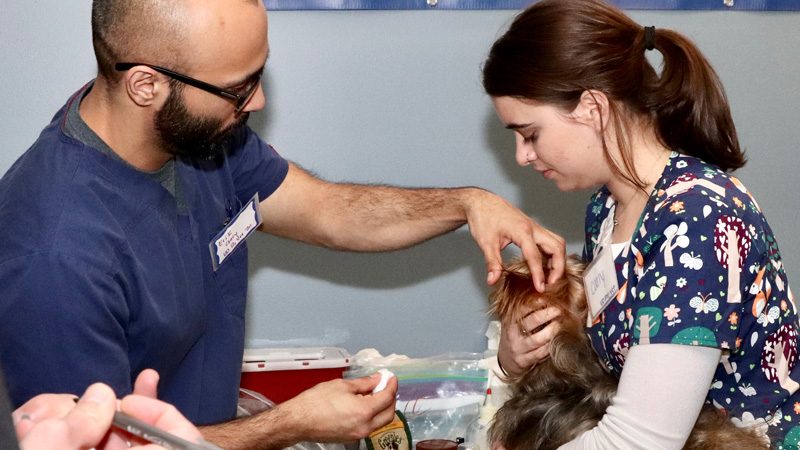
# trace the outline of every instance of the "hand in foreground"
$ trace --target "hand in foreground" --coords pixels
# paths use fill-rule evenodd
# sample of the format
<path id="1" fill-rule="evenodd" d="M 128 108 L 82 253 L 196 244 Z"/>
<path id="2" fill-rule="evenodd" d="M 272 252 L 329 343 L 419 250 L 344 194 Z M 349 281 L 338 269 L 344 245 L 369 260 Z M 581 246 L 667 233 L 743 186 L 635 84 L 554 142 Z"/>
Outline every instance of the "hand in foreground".
<path id="1" fill-rule="evenodd" d="M 374 374 L 368 377 L 344 380 L 338 379 L 321 383 L 279 406 L 297 417 L 306 429 L 302 431 L 305 440 L 317 442 L 348 442 L 364 438 L 376 429 L 389 423 L 394 417 L 397 380 L 395 376 L 389 379 L 385 389 L 372 395 L 371 390 L 379 383 L 380 375 Z"/>
<path id="2" fill-rule="evenodd" d="M 534 284 L 537 290 L 544 291 L 545 287 L 544 264 L 544 254 L 549 256 L 550 272 L 546 283 L 552 283 L 563 275 L 567 247 L 562 237 L 548 230 L 500 197 L 486 191 L 478 190 L 479 194 L 470 205 L 467 212 L 467 218 L 471 233 L 484 255 L 488 272 L 487 283 L 492 286 L 499 279 L 503 269 L 501 251 L 511 243 L 517 245 L 521 250 L 523 258 L 528 262 Z"/>
<path id="3" fill-rule="evenodd" d="M 549 344 L 552 338 L 560 330 L 560 322 L 556 319 L 561 313 L 560 308 L 548 307 L 534 312 L 529 312 L 518 322 L 504 320 L 501 325 L 501 333 L 498 350 L 498 360 L 507 374 L 513 377 L 519 376 L 525 372 L 532 366 L 548 356 L 549 352 Z"/>
<path id="4" fill-rule="evenodd" d="M 188 440 L 198 442 L 202 439 L 200 432 L 172 406 L 155 399 L 134 395 L 129 396 L 118 402 L 111 387 L 101 383 L 96 383 L 88 388 L 79 401 L 75 404 L 75 396 L 66 394 L 43 394 L 35 397 L 20 407 L 12 414 L 21 450 L 82 449 L 94 447 L 106 450 L 129 449 L 128 442 L 145 445 L 145 442 L 116 429 L 109 431 L 114 413 L 119 405 L 120 410 L 143 421 Z M 162 449 L 152 444 L 145 447 L 136 446 L 132 448 Z"/>

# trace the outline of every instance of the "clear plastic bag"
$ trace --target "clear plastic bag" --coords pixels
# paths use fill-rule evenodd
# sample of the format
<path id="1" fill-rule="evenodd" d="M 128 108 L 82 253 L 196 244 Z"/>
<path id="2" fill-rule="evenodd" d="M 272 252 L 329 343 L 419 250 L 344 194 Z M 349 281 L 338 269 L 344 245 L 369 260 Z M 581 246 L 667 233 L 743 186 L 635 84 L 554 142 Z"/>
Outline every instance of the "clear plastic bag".
<path id="1" fill-rule="evenodd" d="M 352 366 L 344 375 L 346 379 L 369 375 L 383 367 L 392 371 L 398 379 L 397 407 L 405 416 L 414 442 L 429 439 L 449 439 L 453 440 L 466 435 L 468 427 L 478 416 L 480 408 L 484 401 L 488 382 L 488 370 L 479 363 L 484 354 L 470 353 L 449 353 L 436 356 L 386 362 L 380 361 L 368 361 L 361 365 Z"/>

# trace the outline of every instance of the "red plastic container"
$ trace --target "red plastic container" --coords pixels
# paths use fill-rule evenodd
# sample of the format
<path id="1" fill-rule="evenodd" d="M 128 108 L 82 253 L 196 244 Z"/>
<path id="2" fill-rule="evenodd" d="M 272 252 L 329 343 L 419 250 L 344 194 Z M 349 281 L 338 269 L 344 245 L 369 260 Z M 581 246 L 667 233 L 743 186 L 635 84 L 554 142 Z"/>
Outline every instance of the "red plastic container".
<path id="1" fill-rule="evenodd" d="M 240 387 L 258 392 L 277 404 L 291 398 L 321 382 L 341 378 L 350 365 L 350 355 L 345 349 L 336 347 L 306 347 L 302 348 L 257 348 L 244 350 Z"/>

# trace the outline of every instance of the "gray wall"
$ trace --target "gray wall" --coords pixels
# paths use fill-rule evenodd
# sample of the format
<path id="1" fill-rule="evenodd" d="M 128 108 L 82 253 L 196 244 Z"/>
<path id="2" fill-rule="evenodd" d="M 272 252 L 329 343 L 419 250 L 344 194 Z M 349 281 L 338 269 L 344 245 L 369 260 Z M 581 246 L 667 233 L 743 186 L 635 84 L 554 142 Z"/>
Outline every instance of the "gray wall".
<path id="1" fill-rule="evenodd" d="M 270 12 L 271 55 L 265 80 L 268 108 L 251 118 L 251 125 L 286 157 L 330 180 L 389 183 L 408 186 L 480 185 L 502 195 L 568 239 L 570 251 L 580 252 L 584 204 L 589 193 L 562 194 L 531 171 L 514 165 L 512 136 L 500 126 L 480 85 L 480 65 L 492 41 L 513 16 L 513 11 L 342 11 Z M 251 237 L 251 283 L 248 316 L 248 344 L 252 346 L 342 346 L 353 352 L 371 346 L 382 352 L 423 356 L 452 351 L 481 351 L 486 347 L 484 306 L 487 293 L 482 256 L 465 228 L 407 251 L 374 255 L 337 253 L 262 235 Z M 630 12 L 642 24 L 680 29 L 696 41 L 713 63 L 725 83 L 743 144 L 751 161 L 739 174 L 758 198 L 777 235 L 791 280 L 800 284 L 800 239 L 795 225 L 800 205 L 793 181 L 798 168 L 800 83 L 800 14 L 740 12 Z M 89 2 L 45 1 L 45 7 L 24 2 L 5 2 L 0 20 L 0 94 L 5 102 L 0 115 L 0 130 L 7 144 L 0 153 L 0 172 L 4 172 L 31 143 L 65 98 L 94 75 L 89 25 Z"/>

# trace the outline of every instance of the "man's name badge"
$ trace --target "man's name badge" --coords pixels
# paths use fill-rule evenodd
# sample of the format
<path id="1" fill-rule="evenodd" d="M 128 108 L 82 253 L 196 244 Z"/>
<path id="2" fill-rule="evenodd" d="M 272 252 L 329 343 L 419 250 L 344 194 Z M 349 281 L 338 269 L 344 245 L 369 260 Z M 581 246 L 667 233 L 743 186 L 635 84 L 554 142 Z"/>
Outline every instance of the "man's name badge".
<path id="1" fill-rule="evenodd" d="M 584 287 L 586 292 L 590 311 L 589 320 L 589 326 L 596 319 L 609 303 L 616 295 L 619 289 L 611 245 L 605 245 L 585 270 L 583 278 Z"/>
<path id="2" fill-rule="evenodd" d="M 257 192 L 251 200 L 247 202 L 244 206 L 211 241 L 209 245 L 213 269 L 215 272 L 220 266 L 241 244 L 245 242 L 246 238 L 262 224 L 262 218 L 258 209 L 259 202 Z"/>

